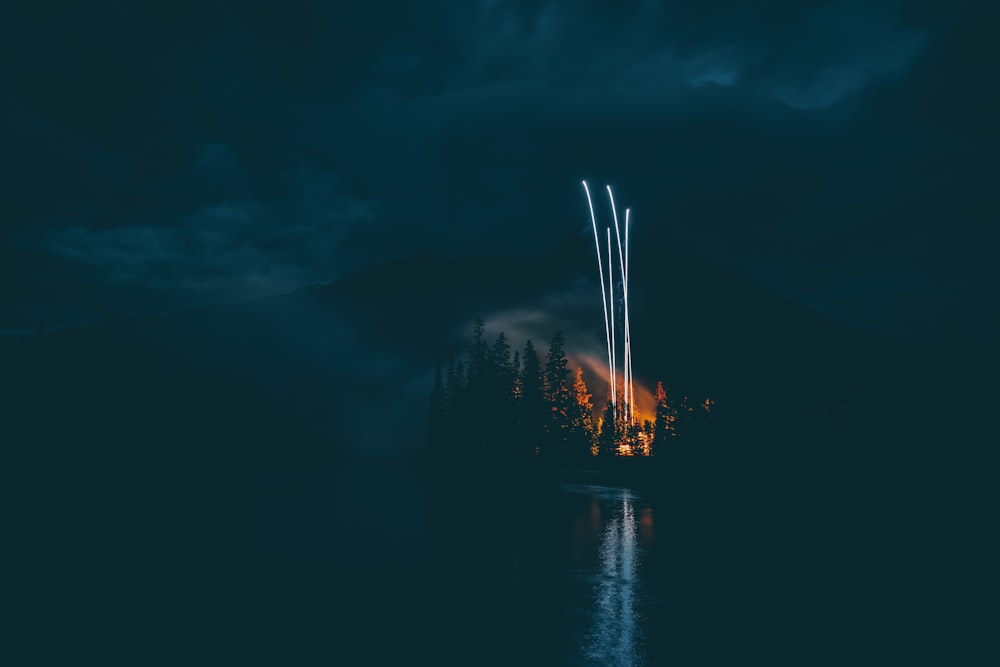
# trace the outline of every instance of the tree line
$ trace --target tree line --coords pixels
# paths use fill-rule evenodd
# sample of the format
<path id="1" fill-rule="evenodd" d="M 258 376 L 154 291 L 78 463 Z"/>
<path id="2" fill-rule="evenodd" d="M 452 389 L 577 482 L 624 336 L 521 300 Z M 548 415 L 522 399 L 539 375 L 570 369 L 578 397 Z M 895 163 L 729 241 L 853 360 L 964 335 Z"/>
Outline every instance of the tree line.
<path id="1" fill-rule="evenodd" d="M 610 400 L 597 406 L 585 382 L 582 368 L 570 369 L 563 332 L 558 332 L 550 339 L 544 358 L 529 339 L 522 350 L 513 350 L 506 335 L 501 331 L 492 342 L 487 339 L 484 322 L 477 317 L 465 357 L 451 360 L 446 369 L 437 365 L 428 406 L 424 446 L 425 454 L 441 459 L 542 457 L 569 462 L 582 462 L 595 457 L 656 456 L 679 442 L 680 438 L 694 432 L 707 421 L 713 405 L 709 398 L 696 406 L 689 404 L 686 396 L 677 401 L 669 400 L 663 381 L 657 383 L 653 418 L 626 419 L 619 393 L 617 410 Z"/>

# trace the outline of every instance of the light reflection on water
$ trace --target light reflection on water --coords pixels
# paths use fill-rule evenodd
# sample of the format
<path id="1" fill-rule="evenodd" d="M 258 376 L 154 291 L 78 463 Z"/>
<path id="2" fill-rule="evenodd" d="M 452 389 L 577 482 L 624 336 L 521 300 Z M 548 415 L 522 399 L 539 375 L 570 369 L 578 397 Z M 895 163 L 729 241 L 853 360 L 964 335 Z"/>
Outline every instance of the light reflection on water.
<path id="1" fill-rule="evenodd" d="M 641 618 L 636 608 L 640 585 L 639 566 L 641 561 L 640 530 L 643 537 L 652 535 L 652 511 L 647 508 L 640 511 L 641 521 L 637 520 L 634 504 L 635 498 L 627 489 L 616 489 L 605 487 L 567 487 L 568 491 L 592 494 L 591 518 L 595 519 L 597 513 L 602 527 L 597 548 L 598 559 L 595 567 L 580 574 L 587 580 L 595 583 L 589 612 L 590 622 L 580 646 L 582 657 L 588 664 L 633 666 L 643 663 L 640 643 L 642 635 Z"/>

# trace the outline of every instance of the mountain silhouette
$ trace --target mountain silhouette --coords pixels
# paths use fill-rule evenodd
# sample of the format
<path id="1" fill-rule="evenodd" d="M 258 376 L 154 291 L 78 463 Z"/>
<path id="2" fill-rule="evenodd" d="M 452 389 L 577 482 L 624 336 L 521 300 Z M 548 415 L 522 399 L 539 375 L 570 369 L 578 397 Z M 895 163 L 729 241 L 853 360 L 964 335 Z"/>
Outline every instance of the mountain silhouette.
<path id="1" fill-rule="evenodd" d="M 591 337 L 587 344 L 603 346 L 603 327 L 592 247 L 582 238 L 570 238 L 547 254 L 525 258 L 489 257 L 442 258 L 424 254 L 376 267 L 331 284 L 306 287 L 289 294 L 231 306 L 192 309 L 165 317 L 118 317 L 91 328 L 58 331 L 28 339 L 6 341 L 2 349 L 6 438 L 22 453 L 45 449 L 51 458 L 71 461 L 217 454 L 306 448 L 333 452 L 410 454 L 418 443 L 433 365 L 462 352 L 472 317 L 518 308 L 551 315 L 550 333 L 568 323 Z M 839 458 L 859 447 L 871 465 L 890 463 L 905 449 L 908 459 L 930 455 L 925 449 L 986 411 L 986 396 L 964 389 L 990 380 L 988 345 L 901 342 L 849 329 L 762 288 L 737 273 L 648 244 L 634 249 L 629 283 L 636 379 L 650 387 L 662 379 L 673 393 L 713 399 L 728 428 L 733 452 L 784 455 L 836 446 Z M 818 439 L 815 446 L 793 445 L 804 437 Z M 926 419 L 930 400 L 939 419 Z M 951 419 L 963 412 L 972 419 Z"/>
<path id="2" fill-rule="evenodd" d="M 28 545 L 11 571 L 30 574 L 13 594 L 22 617 L 74 624 L 111 590 L 109 600 L 138 599 L 117 543 L 146 521 L 179 540 L 178 553 L 200 554 L 206 540 L 227 557 L 213 570 L 192 555 L 190 590 L 211 586 L 203 571 L 218 573 L 260 557 L 260 546 L 229 545 L 225 528 L 240 515 L 240 471 L 286 467 L 275 483 L 296 489 L 305 471 L 354 470 L 347 456 L 412 456 L 420 442 L 434 365 L 463 352 L 474 316 L 513 312 L 530 318 L 541 345 L 558 329 L 572 330 L 567 342 L 603 351 L 603 320 L 591 246 L 574 238 L 545 254 L 528 258 L 412 256 L 335 282 L 243 304 L 187 310 L 167 317 L 118 317 L 88 329 L 64 330 L 0 344 L 0 408 L 13 542 Z M 648 387 L 663 379 L 672 395 L 715 400 L 709 426 L 624 480 L 671 510 L 664 539 L 687 544 L 670 558 L 674 593 L 693 617 L 713 619 L 726 627 L 742 627 L 749 614 L 781 619 L 787 604 L 819 605 L 817 637 L 856 637 L 865 618 L 888 614 L 905 625 L 888 629 L 903 639 L 932 632 L 961 638 L 995 611 L 997 549 L 991 538 L 996 462 L 991 434 L 997 364 L 987 344 L 900 342 L 851 330 L 758 286 L 739 274 L 650 245 L 636 246 L 631 265 L 630 294 L 637 379 Z M 496 488 L 495 508 L 506 508 L 513 485 L 481 466 L 466 473 L 466 486 Z M 446 512 L 437 518 L 454 526 L 457 511 L 472 526 L 482 521 L 480 505 L 444 492 Z M 161 485 L 151 495 L 162 515 L 151 518 L 129 504 L 147 482 Z M 902 613 L 858 615 L 855 603 L 883 596 Z M 169 539 L 157 563 L 168 575 L 175 568 Z M 383 508 L 371 522 L 381 527 L 397 508 Z M 54 618 L 50 600 L 69 601 Z M 368 499 L 351 496 L 345 514 Z M 313 533 L 313 525 L 291 531 L 298 538 Z M 540 535 L 567 528 L 538 525 Z"/>

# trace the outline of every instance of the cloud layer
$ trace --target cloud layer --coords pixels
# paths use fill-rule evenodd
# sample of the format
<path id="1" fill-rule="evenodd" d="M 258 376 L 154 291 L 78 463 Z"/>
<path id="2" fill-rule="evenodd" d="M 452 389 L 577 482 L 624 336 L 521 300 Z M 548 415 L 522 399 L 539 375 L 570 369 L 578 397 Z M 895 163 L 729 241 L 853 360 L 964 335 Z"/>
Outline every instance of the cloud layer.
<path id="1" fill-rule="evenodd" d="M 579 178 L 613 182 L 631 202 L 650 242 L 667 243 L 747 272 L 757 280 L 854 325 L 900 335 L 932 335 L 943 312 L 993 290 L 996 276 L 964 260 L 990 205 L 984 183 L 986 111 L 969 112 L 981 63 L 971 54 L 980 21 L 975 12 L 894 1 L 602 3 L 370 3 L 353 8 L 298 0 L 268 10 L 237 4 L 172 3 L 169 9 L 128 8 L 113 2 L 66 8 L 59 16 L 28 7 L 6 24 L 8 89 L 1 128 L 11 156 L 3 214 L 7 327 L 33 326 L 33 320 L 83 320 L 116 312 L 245 299 L 325 280 L 416 250 L 534 252 L 586 228 Z M 960 217 L 961 237 L 941 216 Z"/>

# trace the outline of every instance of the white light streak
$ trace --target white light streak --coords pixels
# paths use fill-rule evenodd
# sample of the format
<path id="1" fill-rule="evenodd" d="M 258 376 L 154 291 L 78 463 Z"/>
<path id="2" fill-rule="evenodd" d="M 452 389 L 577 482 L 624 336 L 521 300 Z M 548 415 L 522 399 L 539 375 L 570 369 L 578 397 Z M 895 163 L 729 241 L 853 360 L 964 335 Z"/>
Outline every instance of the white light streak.
<path id="1" fill-rule="evenodd" d="M 586 180 L 582 181 L 587 197 L 595 240 L 595 246 L 597 253 L 597 262 L 599 271 L 602 295 L 602 302 L 604 313 L 609 370 L 609 386 L 612 387 L 612 396 L 613 392 L 614 382 L 612 356 L 612 344 L 610 334 L 610 330 L 608 308 L 608 299 L 604 281 L 602 261 L 595 215 L 590 192 Z"/>
<path id="2" fill-rule="evenodd" d="M 611 374 L 611 383 L 612 404 L 614 407 L 613 413 L 617 420 L 617 382 L 616 365 L 617 351 L 615 341 L 615 320 L 612 316 L 611 336 L 612 357 Z M 612 262 L 612 255 L 610 227 L 606 228 L 607 234 L 608 257 L 609 273 L 609 281 L 611 290 L 611 299 L 612 315 L 614 307 L 614 283 L 611 277 L 613 275 Z"/>
<path id="3" fill-rule="evenodd" d="M 610 226 L 605 227 L 608 258 L 608 274 L 606 283 L 603 269 L 602 252 L 591 193 L 587 182 L 583 181 L 588 203 L 595 242 L 601 286 L 609 370 L 609 395 L 614 417 L 617 421 L 619 407 L 629 424 L 635 424 L 635 396 L 629 299 L 629 259 L 631 208 L 625 208 L 625 230 L 623 243 L 613 192 L 610 185 L 606 186 L 612 211 L 621 285 L 622 301 L 620 305 L 616 299 L 616 282 L 614 276 L 614 259 Z M 622 405 L 618 406 L 618 355 L 616 330 L 620 319 L 622 330 L 622 359 L 623 397 Z"/>
<path id="4" fill-rule="evenodd" d="M 609 184 L 607 187 L 613 215 L 618 252 L 623 294 L 623 305 L 625 312 L 623 319 L 623 359 L 624 363 L 623 384 L 624 416 L 630 419 L 629 373 L 628 358 L 628 332 L 625 324 L 627 313 L 627 283 L 625 273 L 625 265 L 618 219 L 612 190 Z"/>
<path id="5" fill-rule="evenodd" d="M 629 386 L 629 395 L 630 399 L 629 408 L 629 413 L 634 425 L 634 409 L 635 399 L 632 360 L 631 336 L 629 315 L 628 288 L 629 258 L 629 232 L 630 208 L 626 208 L 625 223 L 625 259 L 624 274 L 625 278 L 624 293 L 625 323 L 624 321 L 626 339 L 625 345 L 627 377 L 626 381 Z"/>

